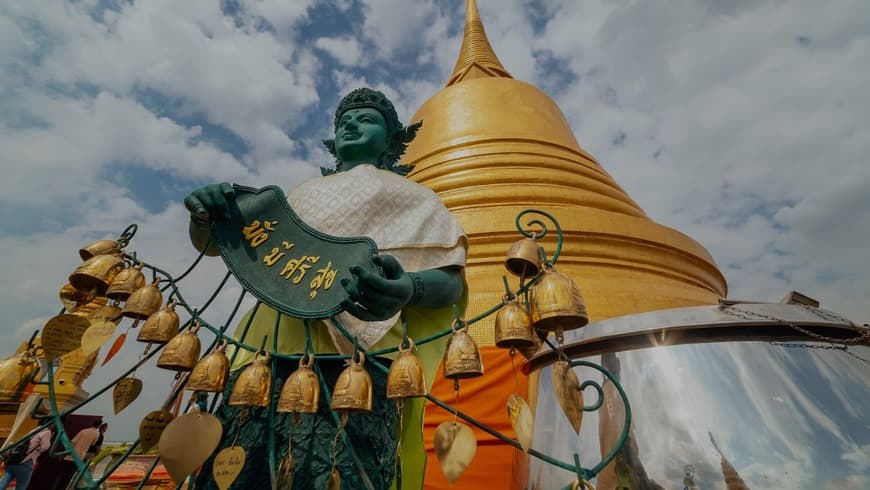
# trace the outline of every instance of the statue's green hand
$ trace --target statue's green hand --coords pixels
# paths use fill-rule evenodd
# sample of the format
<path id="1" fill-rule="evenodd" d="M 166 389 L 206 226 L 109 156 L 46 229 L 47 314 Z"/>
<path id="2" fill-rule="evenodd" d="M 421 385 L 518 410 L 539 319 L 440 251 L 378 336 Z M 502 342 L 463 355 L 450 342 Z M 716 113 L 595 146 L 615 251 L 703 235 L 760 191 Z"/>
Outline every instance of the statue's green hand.
<path id="1" fill-rule="evenodd" d="M 225 183 L 207 185 L 196 190 L 185 197 L 184 202 L 186 207 L 192 215 L 201 220 L 206 220 L 210 219 L 219 220 L 227 220 L 230 216 L 230 202 L 235 199 L 235 192 L 230 184 Z"/>
<path id="2" fill-rule="evenodd" d="M 401 265 L 396 258 L 390 255 L 382 254 L 372 259 L 384 272 L 384 278 L 357 266 L 351 267 L 352 279 L 342 279 L 342 285 L 347 292 L 350 298 L 341 305 L 354 316 L 362 320 L 369 321 L 385 320 L 391 317 L 409 303 L 414 295 L 414 282 L 409 273 L 405 272 Z"/>

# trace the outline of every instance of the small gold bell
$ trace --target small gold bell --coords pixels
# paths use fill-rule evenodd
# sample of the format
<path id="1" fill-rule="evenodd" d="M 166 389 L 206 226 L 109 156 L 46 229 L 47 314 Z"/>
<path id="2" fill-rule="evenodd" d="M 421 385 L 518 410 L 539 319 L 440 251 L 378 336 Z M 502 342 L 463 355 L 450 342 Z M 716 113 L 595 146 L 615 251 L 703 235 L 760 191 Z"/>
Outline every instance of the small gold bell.
<path id="1" fill-rule="evenodd" d="M 167 343 L 160 356 L 157 363 L 158 367 L 165 369 L 177 371 L 191 371 L 196 364 L 200 354 L 201 346 L 197 333 L 200 327 L 198 321 L 193 327 L 175 336 Z"/>
<path id="2" fill-rule="evenodd" d="M 186 389 L 191 391 L 212 392 L 221 392 L 225 389 L 227 380 L 229 375 L 229 361 L 225 353 L 226 345 L 226 340 L 212 352 L 197 362 L 188 379 Z"/>
<path id="3" fill-rule="evenodd" d="M 340 374 L 334 387 L 331 405 L 331 409 L 335 411 L 371 411 L 373 400 L 372 380 L 369 374 L 363 367 L 365 358 L 363 352 L 358 352 L 359 358 L 358 363 L 355 355 L 351 357 L 350 364 Z"/>
<path id="4" fill-rule="evenodd" d="M 178 333 L 180 321 L 178 314 L 174 311 L 177 302 L 174 297 L 168 305 L 148 317 L 141 328 L 137 337 L 138 341 L 142 342 L 162 344 L 166 343 Z"/>
<path id="5" fill-rule="evenodd" d="M 408 338 L 408 348 L 405 347 L 404 342 L 399 345 L 399 354 L 390 367 L 387 377 L 386 394 L 388 399 L 404 398 L 426 396 L 425 373 L 420 359 L 414 352 L 416 348 L 412 339 Z"/>
<path id="6" fill-rule="evenodd" d="M 277 412 L 314 413 L 318 411 L 320 392 L 320 386 L 318 377 L 311 367 L 313 363 L 313 355 L 303 355 L 299 362 L 299 367 L 287 379 L 282 389 L 277 405 Z"/>
<path id="7" fill-rule="evenodd" d="M 249 406 L 266 407 L 270 405 L 271 391 L 271 370 L 268 364 L 269 358 L 269 354 L 262 351 L 255 358 L 253 362 L 245 368 L 236 380 L 232 390 L 229 402 L 229 406 Z"/>
<path id="8" fill-rule="evenodd" d="M 518 304 L 516 298 L 514 297 L 506 300 L 504 304 L 497 314 L 495 321 L 495 330 L 494 334 L 496 347 L 505 348 L 512 348 L 521 349 L 535 346 L 535 333 L 531 326 L 531 320 L 528 314 L 524 308 Z"/>
<path id="9" fill-rule="evenodd" d="M 539 273 L 541 261 L 539 249 L 539 246 L 535 240 L 531 238 L 524 238 L 515 242 L 509 247 L 505 264 L 506 269 L 513 274 L 520 277 L 534 277 Z"/>
<path id="10" fill-rule="evenodd" d="M 159 310 L 163 302 L 163 298 L 158 286 L 160 279 L 155 279 L 153 283 L 137 290 L 130 295 L 126 301 L 124 308 L 122 312 L 124 316 L 136 319 L 146 319 Z"/>
<path id="11" fill-rule="evenodd" d="M 59 297 L 61 302 L 68 312 L 74 312 L 78 307 L 91 301 L 94 299 L 94 295 L 84 291 L 80 291 L 72 286 L 72 285 L 68 283 L 62 287 L 59 292 Z"/>
<path id="12" fill-rule="evenodd" d="M 444 377 L 451 379 L 459 379 L 477 377 L 483 375 L 484 369 L 478 347 L 475 341 L 467 332 L 467 328 L 456 329 L 454 324 L 454 332 L 451 336 L 448 342 L 443 361 L 444 367 Z"/>
<path id="13" fill-rule="evenodd" d="M 588 317 L 583 299 L 579 288 L 575 282 L 568 276 L 558 272 L 548 265 L 530 291 L 530 301 L 531 318 L 535 328 L 544 331 L 565 331 L 579 328 L 585 326 L 588 322 Z"/>
<path id="14" fill-rule="evenodd" d="M 114 240 L 99 240 L 94 242 L 93 242 L 79 250 L 79 254 L 83 261 L 87 261 L 95 256 L 102 255 L 113 254 L 117 252 L 119 248 L 118 242 Z"/>
<path id="15" fill-rule="evenodd" d="M 0 361 L 0 402 L 7 403 L 19 403 L 24 390 L 34 374 L 39 369 L 39 363 L 32 351 L 28 349 L 20 353 L 4 360 Z"/>
<path id="16" fill-rule="evenodd" d="M 104 296 L 99 296 L 95 297 L 91 297 L 92 299 L 85 303 L 80 303 L 71 310 L 67 310 L 76 315 L 88 317 L 95 312 L 108 305 L 108 299 Z"/>
<path id="17" fill-rule="evenodd" d="M 69 283 L 75 288 L 89 294 L 100 295 L 104 295 L 110 283 L 114 278 L 124 267 L 124 262 L 121 257 L 114 255 L 96 255 L 78 266 L 74 272 L 69 276 Z"/>
<path id="18" fill-rule="evenodd" d="M 146 280 L 144 275 L 141 271 L 142 267 L 141 263 L 131 267 L 127 267 L 118 273 L 111 282 L 106 292 L 107 297 L 114 300 L 125 301 L 129 298 L 132 293 L 146 285 Z"/>

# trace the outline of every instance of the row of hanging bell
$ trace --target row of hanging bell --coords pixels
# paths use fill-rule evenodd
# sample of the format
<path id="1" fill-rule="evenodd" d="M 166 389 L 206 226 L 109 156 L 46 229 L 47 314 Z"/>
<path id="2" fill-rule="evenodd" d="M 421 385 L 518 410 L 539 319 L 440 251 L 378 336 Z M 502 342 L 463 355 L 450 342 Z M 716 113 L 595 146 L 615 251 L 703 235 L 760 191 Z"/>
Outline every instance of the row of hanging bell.
<path id="1" fill-rule="evenodd" d="M 509 248 L 505 262 L 506 269 L 513 274 L 522 277 L 535 277 L 535 281 L 529 292 L 529 313 L 513 298 L 508 298 L 496 317 L 495 328 L 496 345 L 505 348 L 527 349 L 539 343 L 534 330 L 545 332 L 560 332 L 576 329 L 584 326 L 589 322 L 583 297 L 578 286 L 570 277 L 555 270 L 552 264 L 544 260 L 540 246 L 531 238 L 524 238 L 516 242 Z"/>

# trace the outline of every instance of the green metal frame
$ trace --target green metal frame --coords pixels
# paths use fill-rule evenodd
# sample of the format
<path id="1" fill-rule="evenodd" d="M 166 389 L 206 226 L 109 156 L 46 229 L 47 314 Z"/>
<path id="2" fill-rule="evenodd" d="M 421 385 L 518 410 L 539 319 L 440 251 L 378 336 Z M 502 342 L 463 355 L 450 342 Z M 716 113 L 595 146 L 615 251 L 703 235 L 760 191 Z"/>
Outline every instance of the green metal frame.
<path id="1" fill-rule="evenodd" d="M 207 355 L 222 341 L 237 346 L 230 362 L 234 361 L 239 349 L 255 352 L 265 349 L 265 343 L 258 348 L 246 342 L 249 329 L 255 314 L 250 315 L 238 340 L 226 335 L 226 330 L 232 322 L 247 292 L 243 290 L 227 320 L 219 328 L 204 320 L 202 315 L 216 298 L 230 276 L 229 271 L 207 301 L 198 309 L 193 308 L 184 299 L 178 285 L 200 262 L 205 253 L 201 252 L 188 269 L 176 277 L 153 265 L 143 262 L 143 266 L 167 283 L 161 291 L 171 290 L 170 294 L 191 317 L 180 330 L 189 329 L 196 322 L 214 334 L 215 339 L 202 355 Z M 164 346 L 160 345 L 150 350 L 139 361 L 109 384 L 67 410 L 60 412 L 54 390 L 54 364 L 48 363 L 47 380 L 38 383 L 48 385 L 51 416 L 41 423 L 39 429 L 54 423 L 58 434 L 57 440 L 70 455 L 78 470 L 74 480 L 84 484 L 89 488 L 97 488 L 138 448 L 139 440 L 134 441 L 126 452 L 109 466 L 101 478 L 94 479 L 86 465 L 73 450 L 70 438 L 63 427 L 63 417 L 80 409 L 105 392 L 116 383 L 129 375 L 159 352 Z M 626 443 L 631 422 L 631 409 L 627 395 L 616 377 L 602 365 L 582 360 L 568 360 L 570 367 L 582 366 L 597 370 L 616 387 L 624 405 L 625 423 L 617 443 L 601 461 L 591 468 L 581 467 L 578 453 L 574 455 L 574 462 L 562 461 L 533 449 L 528 450 L 529 455 L 547 463 L 575 473 L 580 482 L 592 479 L 616 457 Z M 532 219 L 523 226 L 522 219 L 530 214 L 544 216 L 553 226 L 556 233 L 556 247 L 552 256 L 544 260 L 550 265 L 556 264 L 560 255 L 563 243 L 562 229 L 557 220 L 549 213 L 536 209 L 526 209 L 518 214 L 515 225 L 521 235 L 538 240 L 543 238 L 550 232 L 546 223 L 539 218 Z M 350 359 L 350 355 L 332 354 L 318 354 L 313 351 L 308 320 L 305 321 L 306 351 L 301 354 L 288 354 L 277 352 L 278 327 L 283 314 L 279 313 L 275 323 L 272 346 L 268 351 L 272 360 L 273 383 L 279 382 L 275 378 L 277 359 L 298 361 L 303 355 L 311 355 L 316 360 Z M 522 450 L 520 443 L 428 393 L 426 399 L 507 444 Z M 378 356 L 398 352 L 398 347 L 376 350 L 367 353 L 336 318 L 332 317 L 333 322 L 339 330 L 376 369 L 387 372 L 388 368 L 377 360 Z M 598 394 L 596 402 L 584 407 L 584 411 L 597 411 L 603 404 L 603 387 L 595 381 L 585 380 L 579 389 L 593 388 Z M 456 322 L 464 329 L 496 312 L 505 304 L 501 302 L 469 320 L 462 320 L 456 308 Z M 355 462 L 363 482 L 369 490 L 374 490 L 342 427 L 341 437 Z M 277 465 L 275 435 L 270 431 L 268 442 L 270 476 L 275 482 Z M 456 326 L 452 325 L 437 333 L 414 341 L 418 348 L 453 333 Z M 512 292 L 504 280 L 510 296 L 527 295 L 536 278 L 527 281 L 523 278 L 517 290 Z M 117 241 L 125 247 L 136 233 L 137 227 L 134 223 L 125 229 Z M 179 382 L 162 408 L 167 409 L 181 393 L 185 383 Z M 331 392 L 315 361 L 314 369 L 319 378 L 328 404 Z M 156 456 L 137 489 L 142 489 L 160 459 Z M 560 348 L 547 338 L 545 343 L 563 359 L 567 360 Z M 208 409 L 212 414 L 216 409 L 221 395 L 215 394 Z M 24 443 L 39 430 L 35 430 L 3 451 Z M 274 396 L 270 405 L 269 417 L 272 422 L 276 413 Z M 132 260 L 138 260 L 135 254 L 125 256 Z M 259 300 L 254 306 L 254 314 L 261 304 Z M 332 412 L 340 428 L 338 413 Z M 195 402 L 192 396 L 185 411 Z M 198 401 L 203 402 L 201 393 Z"/>

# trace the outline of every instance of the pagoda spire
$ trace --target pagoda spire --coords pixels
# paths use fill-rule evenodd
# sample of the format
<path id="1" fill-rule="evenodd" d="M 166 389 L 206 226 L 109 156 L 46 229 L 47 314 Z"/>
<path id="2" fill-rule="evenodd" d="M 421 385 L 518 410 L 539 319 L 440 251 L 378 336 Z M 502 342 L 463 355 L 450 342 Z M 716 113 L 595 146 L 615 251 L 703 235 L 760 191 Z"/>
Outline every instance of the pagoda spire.
<path id="1" fill-rule="evenodd" d="M 478 10 L 476 0 L 466 0 L 466 21 L 461 49 L 453 72 L 448 81 L 447 87 L 469 79 L 488 77 L 507 78 L 513 78 L 502 65 L 492 48 L 487 38 Z"/>

